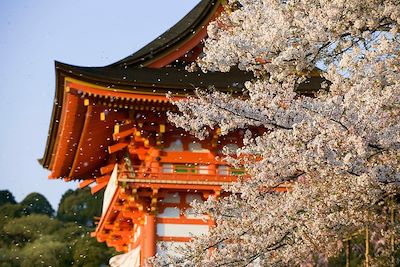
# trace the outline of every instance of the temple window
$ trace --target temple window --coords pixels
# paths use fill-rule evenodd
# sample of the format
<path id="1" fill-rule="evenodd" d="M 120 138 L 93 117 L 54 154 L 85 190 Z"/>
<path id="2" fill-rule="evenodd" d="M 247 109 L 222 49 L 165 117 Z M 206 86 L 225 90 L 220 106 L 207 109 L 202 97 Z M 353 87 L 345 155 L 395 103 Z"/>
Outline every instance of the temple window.
<path id="1" fill-rule="evenodd" d="M 169 146 L 163 149 L 163 151 L 167 151 L 165 152 L 172 151 L 181 151 L 185 150 L 183 148 L 183 144 L 181 139 L 176 139 L 176 140 L 171 142 Z"/>
<path id="2" fill-rule="evenodd" d="M 202 148 L 201 143 L 195 142 L 191 142 L 193 143 L 189 143 L 188 147 L 190 152 L 197 152 L 197 153 L 201 152 L 205 153 L 210 152 L 208 149 Z"/>

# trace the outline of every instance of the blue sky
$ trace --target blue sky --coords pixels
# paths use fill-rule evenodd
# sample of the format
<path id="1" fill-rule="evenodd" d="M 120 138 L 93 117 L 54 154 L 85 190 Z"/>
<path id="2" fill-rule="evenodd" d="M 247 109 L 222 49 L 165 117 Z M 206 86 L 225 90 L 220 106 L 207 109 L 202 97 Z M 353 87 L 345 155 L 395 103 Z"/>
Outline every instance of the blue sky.
<path id="1" fill-rule="evenodd" d="M 100 66 L 109 64 L 125 57 L 139 49 L 172 26 L 193 8 L 200 0 L 168 0 L 144 1 L 122 0 L 109 1 L 89 0 L 83 1 L 75 0 L 65 1 L 43 0 L 2 0 L 0 4 L 0 120 L 1 124 L 0 137 L 0 190 L 9 189 L 20 202 L 29 192 L 40 192 L 46 196 L 56 210 L 60 197 L 69 188 L 77 188 L 77 183 L 67 183 L 60 180 L 47 180 L 49 171 L 43 169 L 36 160 L 43 156 L 50 119 L 55 88 L 54 60 L 80 66 Z"/>

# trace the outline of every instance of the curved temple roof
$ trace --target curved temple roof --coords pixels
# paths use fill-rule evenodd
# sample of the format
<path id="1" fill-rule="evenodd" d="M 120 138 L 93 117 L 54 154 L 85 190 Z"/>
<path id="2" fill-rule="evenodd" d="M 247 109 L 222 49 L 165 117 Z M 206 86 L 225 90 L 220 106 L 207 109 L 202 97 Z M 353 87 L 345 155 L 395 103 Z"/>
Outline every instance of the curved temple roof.
<path id="1" fill-rule="evenodd" d="M 79 124 L 79 120 L 65 122 L 60 127 L 62 115 L 68 114 L 66 99 L 67 84 L 66 80 L 70 78 L 95 86 L 100 86 L 106 89 L 109 93 L 122 91 L 126 93 L 164 96 L 169 91 L 179 95 L 185 95 L 191 92 L 196 88 L 206 89 L 211 85 L 221 91 L 239 93 L 244 86 L 244 82 L 252 79 L 253 75 L 234 68 L 228 73 L 214 72 L 204 73 L 200 71 L 196 72 L 187 72 L 183 66 L 168 65 L 196 47 L 206 36 L 206 27 L 210 20 L 216 17 L 221 10 L 220 1 L 214 0 L 202 0 L 198 5 L 174 26 L 166 32 L 135 53 L 113 64 L 102 67 L 85 67 L 69 65 L 59 62 L 55 62 L 56 74 L 56 87 L 55 98 L 46 146 L 43 158 L 38 161 L 43 167 L 52 169 L 52 162 L 60 149 L 60 133 L 63 127 L 78 129 L 82 129 L 83 126 Z M 298 90 L 308 92 L 320 87 L 321 78 L 313 78 L 299 86 Z M 69 157 L 63 164 L 64 169 L 68 167 L 66 162 L 73 160 Z M 59 171 L 62 177 L 67 177 L 66 171 Z M 77 115 L 84 116 L 83 111 L 79 108 Z M 76 135 L 82 134 L 76 131 Z"/>
<path id="2" fill-rule="evenodd" d="M 206 27 L 205 26 L 204 22 L 209 20 L 214 14 L 219 5 L 217 0 L 203 0 L 193 8 L 190 12 L 171 28 L 151 42 L 133 54 L 117 62 L 110 65 L 111 66 L 117 65 L 122 66 L 132 66 L 139 67 L 146 66 L 155 59 L 170 51 L 174 47 L 176 47 L 186 40 L 191 38 L 193 34 Z"/>
<path id="3" fill-rule="evenodd" d="M 187 53 L 197 45 L 206 37 L 206 27 L 209 21 L 219 12 L 220 4 L 218 0 L 202 0 L 199 4 L 175 25 L 153 41 L 135 53 L 113 64 L 103 67 L 86 67 L 74 66 L 57 62 L 55 63 L 56 71 L 56 88 L 54 104 L 44 156 L 38 161 L 46 168 L 51 168 L 51 162 L 56 153 L 59 141 L 59 125 L 63 111 L 65 87 L 66 78 L 70 77 L 87 83 L 133 92 L 137 92 L 136 88 L 140 87 L 141 92 L 146 91 L 153 94 L 164 95 L 168 91 L 174 91 L 183 94 L 187 91 L 192 91 L 195 87 L 206 88 L 211 84 L 221 89 L 230 90 L 243 86 L 243 82 L 249 78 L 249 74 L 245 74 L 238 71 L 237 81 L 232 81 L 228 78 L 229 74 L 215 73 L 188 73 L 182 68 L 173 67 L 161 68 Z"/>

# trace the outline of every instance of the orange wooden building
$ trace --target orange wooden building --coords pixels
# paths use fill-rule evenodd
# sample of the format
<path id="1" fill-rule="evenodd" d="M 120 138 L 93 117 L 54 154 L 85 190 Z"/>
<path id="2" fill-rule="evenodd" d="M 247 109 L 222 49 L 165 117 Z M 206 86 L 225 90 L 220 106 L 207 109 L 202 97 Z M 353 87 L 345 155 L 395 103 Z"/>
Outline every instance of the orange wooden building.
<path id="1" fill-rule="evenodd" d="M 145 259 L 156 254 L 158 240 L 175 244 L 188 241 L 191 234 L 206 233 L 211 222 L 208 218 L 201 218 L 185 213 L 192 199 L 204 200 L 211 194 L 220 194 L 221 185 L 233 181 L 240 170 L 233 169 L 215 158 L 224 145 L 236 146 L 237 135 L 221 137 L 216 130 L 208 140 L 200 141 L 170 124 L 166 117 L 166 111 L 175 109 L 166 98 L 166 92 L 172 92 L 175 97 L 184 97 L 193 92 L 193 88 L 207 88 L 210 84 L 223 91 L 236 92 L 243 88 L 243 83 L 252 76 L 234 69 L 231 73 L 189 73 L 185 71 L 185 66 L 196 59 L 202 51 L 202 41 L 206 36 L 206 26 L 222 9 L 218 1 L 203 0 L 186 16 L 169 30 L 137 52 L 120 61 L 105 67 L 79 67 L 56 62 L 56 92 L 46 149 L 40 164 L 51 171 L 49 179 L 80 180 L 80 187 L 90 186 L 93 193 L 105 188 L 103 211 L 93 236 L 120 251 L 133 253 L 142 266 Z"/>
<path id="2" fill-rule="evenodd" d="M 51 171 L 49 179 L 80 180 L 80 187 L 90 186 L 93 193 L 105 188 L 103 211 L 93 236 L 122 252 L 128 252 L 137 259 L 137 265 L 143 265 L 145 259 L 157 253 L 157 242 L 166 241 L 173 245 L 188 241 L 191 235 L 206 233 L 212 222 L 209 218 L 200 218 L 185 212 L 192 200 L 202 201 L 212 194 L 219 195 L 223 184 L 233 182 L 241 171 L 232 168 L 216 158 L 224 146 L 238 147 L 243 133 L 239 131 L 233 134 L 221 137 L 216 129 L 207 140 L 200 141 L 167 122 L 166 111 L 175 109 L 167 100 L 166 93 L 171 92 L 177 98 L 191 94 L 194 88 L 207 88 L 210 84 L 219 90 L 234 93 L 241 92 L 244 82 L 251 79 L 252 75 L 234 69 L 229 73 L 218 73 L 186 72 L 185 66 L 196 59 L 202 51 L 202 41 L 206 36 L 206 26 L 223 9 L 217 0 L 202 0 L 193 10 L 169 30 L 135 53 L 113 64 L 103 67 L 79 67 L 56 62 L 56 90 L 53 110 L 45 152 L 40 164 Z"/>

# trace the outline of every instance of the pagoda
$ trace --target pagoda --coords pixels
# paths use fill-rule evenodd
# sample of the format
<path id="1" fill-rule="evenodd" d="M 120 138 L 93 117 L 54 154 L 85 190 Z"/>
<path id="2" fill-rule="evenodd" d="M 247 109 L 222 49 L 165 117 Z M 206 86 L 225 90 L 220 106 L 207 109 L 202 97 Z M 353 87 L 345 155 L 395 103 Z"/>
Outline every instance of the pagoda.
<path id="1" fill-rule="evenodd" d="M 192 235 L 207 233 L 213 222 L 211 218 L 194 216 L 189 211 L 192 200 L 203 201 L 211 195 L 220 196 L 222 185 L 235 181 L 242 170 L 233 168 L 217 157 L 225 146 L 235 148 L 241 145 L 243 132 L 239 131 L 225 136 L 220 136 L 218 129 L 212 131 L 209 138 L 201 141 L 171 124 L 167 119 L 166 111 L 176 111 L 165 95 L 169 92 L 177 99 L 187 97 L 197 88 L 205 89 L 212 84 L 217 90 L 234 93 L 241 93 L 245 81 L 252 79 L 251 74 L 234 69 L 228 73 L 210 72 L 186 72 L 185 67 L 196 59 L 202 51 L 202 41 L 207 35 L 206 29 L 209 22 L 217 17 L 223 8 L 218 0 L 202 0 L 192 11 L 166 32 L 135 53 L 113 64 L 103 67 L 79 67 L 56 62 L 56 88 L 54 104 L 44 156 L 39 162 L 50 171 L 49 179 L 79 180 L 81 188 L 90 186 L 93 194 L 105 188 L 103 210 L 96 229 L 92 234 L 100 242 L 105 242 L 119 251 L 131 253 L 137 260 L 137 265 L 143 266 L 146 259 L 157 254 L 157 244 L 161 241 L 174 245 L 189 241 Z M 311 82 L 305 87 L 313 87 Z"/>
<path id="2" fill-rule="evenodd" d="M 93 237 L 122 252 L 133 252 L 138 259 L 138 264 L 143 265 L 146 259 L 156 254 L 158 241 L 164 241 L 173 244 L 189 241 L 192 234 L 206 233 L 213 222 L 208 218 L 194 216 L 186 211 L 193 200 L 202 201 L 211 195 L 219 195 L 223 184 L 234 181 L 240 170 L 232 169 L 216 157 L 224 145 L 238 146 L 236 135 L 220 137 L 217 129 L 207 140 L 200 141 L 168 122 L 166 112 L 175 110 L 167 99 L 166 93 L 171 92 L 175 99 L 184 98 L 196 88 L 207 88 L 210 84 L 219 90 L 230 92 L 241 91 L 244 82 L 252 77 L 238 70 L 227 73 L 216 73 L 186 72 L 185 66 L 196 59 L 202 51 L 202 41 L 206 36 L 206 26 L 222 9 L 217 1 L 203 0 L 195 8 L 173 27 L 137 52 L 120 61 L 104 67 L 79 67 L 56 62 L 56 92 L 46 149 L 40 164 L 51 171 L 49 179 L 79 180 L 81 188 L 90 186 L 93 194 L 105 188 L 103 210 Z"/>

